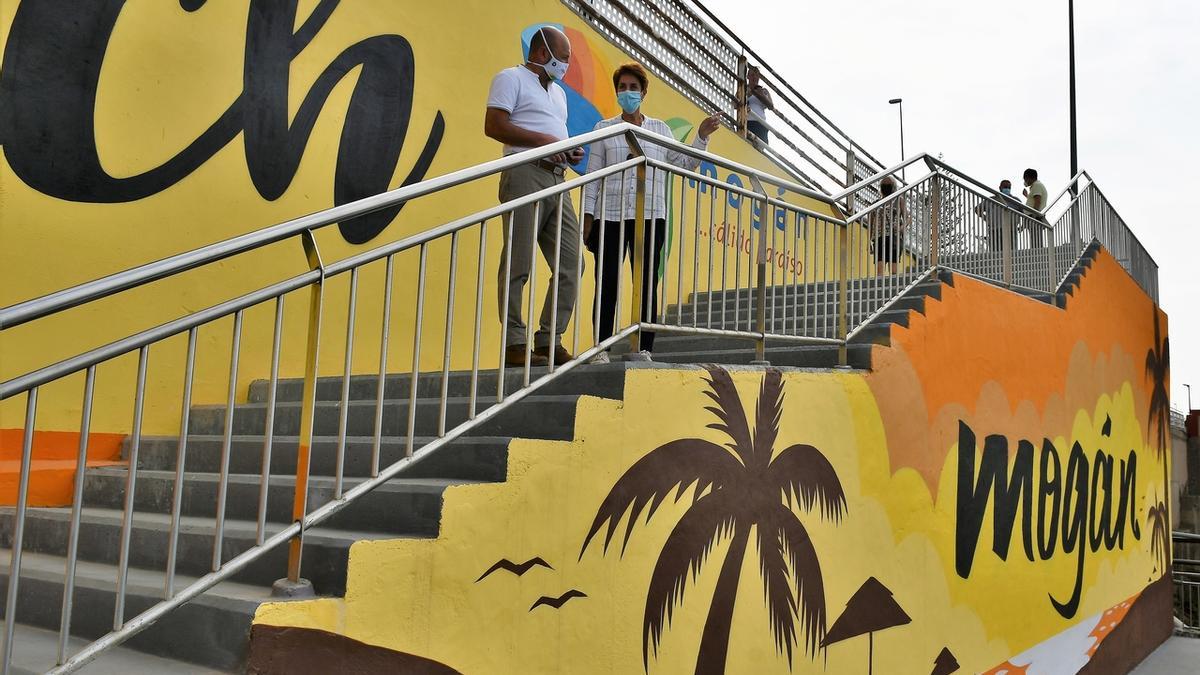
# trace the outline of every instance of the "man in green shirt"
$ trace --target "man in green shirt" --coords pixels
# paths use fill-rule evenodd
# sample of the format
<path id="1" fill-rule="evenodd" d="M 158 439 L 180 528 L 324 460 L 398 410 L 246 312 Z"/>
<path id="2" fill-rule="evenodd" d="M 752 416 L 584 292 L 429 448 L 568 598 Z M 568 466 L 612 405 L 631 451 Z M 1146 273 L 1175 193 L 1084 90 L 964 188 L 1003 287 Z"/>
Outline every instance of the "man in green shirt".
<path id="1" fill-rule="evenodd" d="M 1023 172 L 1023 180 L 1025 187 L 1023 194 L 1026 198 L 1026 206 L 1040 213 L 1046 208 L 1048 200 L 1047 189 L 1039 179 L 1036 169 L 1028 168 Z M 1031 248 L 1041 248 L 1043 244 L 1043 228 L 1036 224 L 1031 226 L 1030 233 Z"/>

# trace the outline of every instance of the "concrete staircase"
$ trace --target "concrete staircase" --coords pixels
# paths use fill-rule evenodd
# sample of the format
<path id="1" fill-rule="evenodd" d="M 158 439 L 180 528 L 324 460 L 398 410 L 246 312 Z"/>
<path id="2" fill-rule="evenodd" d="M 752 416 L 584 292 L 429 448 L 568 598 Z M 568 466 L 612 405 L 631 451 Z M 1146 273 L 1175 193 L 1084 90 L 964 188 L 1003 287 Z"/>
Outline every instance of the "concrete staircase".
<path id="1" fill-rule="evenodd" d="M 344 593 L 349 548 L 356 540 L 438 536 L 443 492 L 448 485 L 505 480 L 508 442 L 512 437 L 571 439 L 577 398 L 583 395 L 621 397 L 625 368 L 615 363 L 562 378 L 353 504 L 323 526 L 306 531 L 302 571 L 321 596 Z M 162 659 L 147 660 L 142 670 L 129 656 L 146 654 L 177 660 L 182 673 L 186 663 L 227 673 L 242 667 L 250 624 L 257 605 L 270 598 L 270 585 L 286 572 L 286 548 L 278 548 L 128 641 L 117 655 L 105 655 L 83 672 L 104 672 L 116 662 L 129 662 L 125 672 L 164 672 Z M 73 637 L 96 638 L 112 629 L 127 467 L 115 466 L 87 470 L 71 628 Z M 18 634 L 38 637 L 16 643 L 16 663 L 35 673 L 53 666 L 64 583 L 71 508 L 30 508 L 27 515 L 18 603 Z M 143 438 L 135 494 L 126 617 L 131 617 L 163 599 L 178 438 Z M 178 589 L 211 570 L 225 408 L 197 406 L 192 411 L 185 467 L 176 584 Z M 225 561 L 256 545 L 267 382 L 253 383 L 246 403 L 235 407 L 222 557 Z M 302 381 L 279 382 L 266 516 L 267 537 L 290 523 Z M 312 510 L 333 499 L 337 431 L 342 379 L 319 379 L 315 438 L 312 451 L 309 503 Z M 345 479 L 347 490 L 370 474 L 376 377 L 351 377 Z M 384 431 L 380 462 L 383 467 L 404 456 L 410 377 L 406 374 L 386 377 Z M 440 372 L 418 378 L 417 446 L 433 440 L 439 412 Z M 452 373 L 449 379 L 448 427 L 466 420 L 470 373 Z M 14 516 L 12 508 L 0 508 L 0 594 L 6 590 Z M 494 403 L 497 380 L 495 371 L 480 373 L 481 411 Z M 520 388 L 521 373 L 508 372 L 505 379 L 509 392 Z"/>
<path id="2" fill-rule="evenodd" d="M 583 366 L 553 382 L 348 507 L 320 527 L 306 531 L 302 573 L 322 596 L 344 593 L 349 547 L 359 539 L 438 536 L 443 491 L 450 485 L 505 480 L 508 442 L 513 438 L 571 439 L 579 396 L 622 398 L 626 368 L 652 366 L 619 359 L 629 348 L 625 342 L 614 347 L 614 364 Z M 83 671 L 103 673 L 119 664 L 123 673 L 172 672 L 234 671 L 243 665 L 249 628 L 256 606 L 270 597 L 271 584 L 286 573 L 286 548 L 278 548 L 245 567 L 230 579 L 173 612 Z M 127 466 L 89 468 L 85 478 L 72 628 L 75 638 L 98 638 L 112 628 Z M 63 596 L 70 508 L 36 508 L 28 512 L 18 605 L 18 634 L 32 636 L 16 643 L 16 662 L 34 672 L 52 666 Z M 126 618 L 162 600 L 178 447 L 178 438 L 143 438 L 136 481 Z M 196 405 L 191 414 L 183 487 L 176 589 L 211 571 L 225 407 Z M 258 380 L 234 411 L 222 555 L 225 561 L 256 545 L 268 384 Z M 291 515 L 302 380 L 282 380 L 278 386 L 265 530 L 267 536 L 286 526 Z M 308 501 L 312 510 L 333 499 L 342 377 L 319 379 Z M 919 283 L 862 331 L 847 349 L 851 368 L 870 369 L 872 348 L 889 344 L 891 331 L 937 300 L 954 275 L 943 272 L 940 277 Z M 370 475 L 377 377 L 350 377 L 344 476 L 347 490 Z M 754 358 L 754 342 L 726 337 L 661 335 L 655 345 L 655 361 L 674 364 L 746 364 Z M 754 300 L 744 291 L 695 295 L 681 306 L 667 307 L 665 320 L 690 325 L 693 317 L 724 314 L 728 326 L 753 324 Z M 410 375 L 386 376 L 381 467 L 404 457 Z M 767 358 L 775 366 L 826 368 L 838 365 L 838 347 L 767 343 Z M 418 448 L 436 437 L 442 383 L 440 373 L 418 376 L 416 426 Z M 454 372 L 448 377 L 447 429 L 467 419 L 470 372 Z M 479 376 L 480 411 L 495 403 L 497 372 L 483 371 Z M 833 304 L 833 285 L 815 284 L 803 289 L 810 308 Z M 11 547 L 14 509 L 0 507 L 0 547 Z M 766 294 L 781 322 L 785 303 L 782 288 Z M 9 550 L 0 550 L 0 593 L 7 587 Z M 519 389 L 523 373 L 509 371 L 504 378 L 507 392 Z M 860 281 L 863 293 L 881 292 L 886 279 Z M 821 326 L 814 334 L 833 337 L 836 325 Z"/>

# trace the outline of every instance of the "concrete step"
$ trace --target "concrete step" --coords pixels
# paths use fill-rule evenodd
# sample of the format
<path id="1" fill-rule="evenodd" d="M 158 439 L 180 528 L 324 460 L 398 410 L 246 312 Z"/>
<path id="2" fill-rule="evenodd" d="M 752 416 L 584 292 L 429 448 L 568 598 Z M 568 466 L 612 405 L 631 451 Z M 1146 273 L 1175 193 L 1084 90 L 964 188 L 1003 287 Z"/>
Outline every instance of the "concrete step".
<path id="1" fill-rule="evenodd" d="M 506 437 L 468 436 L 456 439 L 404 473 L 405 478 L 438 478 L 485 482 L 503 480 L 506 475 L 508 445 L 511 439 Z M 194 435 L 188 437 L 185 464 L 185 472 L 215 473 L 220 471 L 223 438 L 219 435 Z M 229 470 L 232 474 L 261 474 L 264 439 L 263 435 L 238 435 L 231 438 Z M 177 437 L 148 437 L 142 439 L 139 454 L 139 468 L 175 471 L 179 442 Z M 343 471 L 346 477 L 370 476 L 374 438 L 352 436 L 347 438 Z M 270 475 L 295 475 L 298 441 L 297 436 L 277 436 L 272 439 Z M 331 476 L 335 473 L 337 437 L 324 436 L 313 439 L 310 455 L 310 474 L 314 476 Z M 383 468 L 406 456 L 406 439 L 402 437 L 385 437 L 381 439 L 379 467 Z M 435 437 L 419 437 L 414 440 L 414 448 L 421 448 Z"/>
<path id="2" fill-rule="evenodd" d="M 503 436 L 562 440 L 573 438 L 577 395 L 531 395 L 516 404 L 513 409 L 482 424 L 469 433 L 474 436 Z M 262 434 L 265 428 L 266 403 L 249 403 L 236 406 L 233 417 L 233 433 L 240 435 Z M 225 406 L 199 406 L 192 409 L 189 427 L 191 433 L 212 435 L 224 433 Z M 368 436 L 374 433 L 376 401 L 350 401 L 348 407 L 347 429 L 350 436 Z M 383 435 L 399 436 L 407 433 L 409 404 L 407 400 L 390 399 L 383 402 Z M 273 433 L 281 435 L 299 435 L 301 405 L 299 401 L 277 402 Z M 315 436 L 337 436 L 339 423 L 340 401 L 318 401 L 315 408 Z M 417 400 L 416 433 L 422 435 L 436 435 L 441 401 L 429 398 Z M 467 419 L 469 400 L 465 398 L 447 399 L 447 430 Z M 481 412 L 495 403 L 494 396 L 477 401 L 477 412 Z"/>
<path id="3" fill-rule="evenodd" d="M 168 670 L 137 671 L 129 661 L 131 669 L 122 673 L 153 672 L 206 673 L 205 668 L 226 672 L 239 671 L 244 663 L 248 635 L 254 612 L 259 604 L 270 599 L 267 588 L 231 582 L 222 582 L 190 602 L 181 606 L 123 644 L 121 652 L 134 659 L 133 651 L 174 659 L 204 667 L 171 664 Z M 18 590 L 17 619 L 20 624 L 55 632 L 54 650 L 60 624 L 66 562 L 64 558 L 27 550 L 23 554 Z M 71 626 L 72 635 L 86 640 L 99 638 L 112 630 L 118 569 L 114 566 L 81 560 L 77 562 Z M 157 570 L 129 568 L 124 616 L 128 619 L 163 600 L 164 574 Z M 0 596 L 6 597 L 10 567 L 10 550 L 0 548 Z M 34 658 L 45 649 L 18 640 L 15 651 L 18 655 L 28 648 Z M 182 588 L 196 580 L 188 576 L 176 576 L 176 589 Z M 118 672 L 104 667 L 106 656 L 96 662 L 97 672 Z M 82 672 L 92 672 L 87 666 Z"/>
<path id="4" fill-rule="evenodd" d="M 623 393 L 625 368 L 619 364 L 612 364 L 606 367 L 588 371 L 586 375 L 577 371 L 566 373 L 539 390 L 540 395 L 588 395 L 613 399 L 620 398 Z M 352 375 L 350 379 L 349 400 L 377 400 L 378 375 Z M 406 400 L 410 397 L 411 373 L 386 374 L 384 380 L 384 399 Z M 417 398 L 440 398 L 443 378 L 439 371 L 420 373 L 417 379 Z M 451 371 L 447 379 L 448 397 L 468 397 L 471 390 L 471 371 Z M 316 395 L 318 400 L 341 400 L 343 377 L 322 377 L 317 380 Z M 277 385 L 276 401 L 300 401 L 304 381 L 300 378 L 280 379 Z M 479 371 L 476 386 L 479 394 L 494 398 L 498 390 L 498 370 Z M 522 388 L 524 375 L 522 368 L 505 368 L 505 390 L 510 393 Z M 248 402 L 264 402 L 268 399 L 269 380 L 257 380 L 250 384 Z M 531 367 L 531 380 L 549 372 L 547 367 Z"/>
<path id="5" fill-rule="evenodd" d="M 838 308 L 830 308 L 828 312 L 821 314 L 795 315 L 790 312 L 777 312 L 773 318 L 768 310 L 766 318 L 767 330 L 811 337 L 837 337 L 837 326 Z M 722 314 L 718 308 L 711 315 L 702 309 L 697 316 L 692 311 L 686 311 L 681 319 L 673 314 L 664 318 L 667 325 L 681 325 L 685 327 L 709 327 L 717 329 L 753 331 L 757 321 L 755 310 L 743 308 L 737 313 L 732 308 Z M 878 321 L 907 325 L 909 307 L 893 305 Z M 869 312 L 881 306 L 886 299 L 861 300 L 856 299 L 846 308 L 853 314 Z"/>
<path id="6" fill-rule="evenodd" d="M 668 354 L 682 352 L 724 351 L 754 348 L 755 340 L 748 338 L 696 335 L 677 335 L 663 334 L 655 337 L 654 354 Z M 889 344 L 890 338 L 891 323 L 884 321 L 867 327 L 852 339 L 853 343 Z M 767 339 L 767 349 L 776 348 L 782 350 L 807 347 L 799 343 Z M 626 341 L 613 346 L 610 351 L 613 354 L 627 354 L 631 347 Z M 830 330 L 827 336 L 833 338 L 837 336 L 836 331 Z M 903 325 L 907 325 L 906 318 Z"/>
<path id="7" fill-rule="evenodd" d="M 838 347 L 805 347 L 768 347 L 766 351 L 767 359 L 772 365 L 809 368 L 834 368 L 838 366 Z M 663 363 L 677 363 L 700 364 L 712 363 L 729 364 L 749 364 L 755 357 L 755 349 L 716 350 L 685 352 L 658 353 L 656 344 L 654 360 Z M 849 367 L 857 369 L 870 369 L 871 365 L 870 353 L 873 345 L 867 344 L 850 344 L 847 349 Z"/>
<path id="8" fill-rule="evenodd" d="M 107 649 L 100 657 L 75 671 L 84 675 L 158 675 L 164 673 L 183 675 L 214 675 L 225 672 L 176 660 L 149 655 L 121 646 Z M 18 623 L 14 628 L 14 645 L 13 658 L 9 671 L 13 675 L 33 675 L 45 672 L 56 665 L 59 635 L 57 631 L 38 628 Z M 91 641 L 79 638 L 71 638 L 68 642 L 68 654 L 76 653 Z M 5 623 L 0 622 L 0 630 Z"/>
<path id="9" fill-rule="evenodd" d="M 776 288 L 774 297 L 767 290 L 768 314 L 773 306 L 777 314 L 785 310 L 792 313 L 797 307 L 804 313 L 815 315 L 822 312 L 836 314 L 839 296 L 835 289 L 818 293 L 796 296 L 789 290 L 785 298 L 781 288 Z M 882 301 L 887 301 L 916 278 L 900 277 L 878 285 L 849 287 L 849 297 L 852 301 L 864 298 L 876 298 Z M 714 315 L 718 315 L 723 305 L 726 312 L 732 311 L 736 303 L 741 311 L 753 311 L 757 304 L 743 289 L 740 298 L 736 299 L 732 291 L 721 293 L 713 293 L 711 303 Z M 707 315 L 710 302 L 706 294 L 702 293 L 682 305 L 670 304 L 663 314 L 670 317 L 676 317 L 681 310 L 686 317 L 698 310 L 702 316 Z M 930 297 L 940 299 L 943 282 L 934 280 L 925 280 L 915 285 L 906 295 L 910 297 Z"/>
<path id="10" fill-rule="evenodd" d="M 865 292 L 876 289 L 885 289 L 902 288 L 917 278 L 917 274 L 902 274 L 898 276 L 890 275 L 860 279 L 851 279 L 847 281 L 847 287 L 852 290 L 861 290 Z M 775 284 L 767 287 L 766 292 L 769 297 L 773 291 L 777 297 L 782 296 L 786 287 L 789 298 L 797 292 L 804 296 L 812 297 L 825 294 L 836 295 L 839 283 L 835 280 L 826 282 L 812 283 L 795 286 L 788 284 Z M 713 290 L 710 295 L 719 303 L 722 296 L 726 297 L 728 302 L 732 302 L 736 295 L 741 295 L 743 300 L 753 296 L 754 291 L 744 288 L 738 289 Z M 710 294 L 709 290 L 688 294 L 687 304 L 706 301 Z"/>
<path id="11" fill-rule="evenodd" d="M 376 488 L 339 512 L 322 526 L 326 528 L 369 531 L 408 536 L 431 537 L 438 533 L 443 493 L 446 488 L 461 481 L 425 478 L 397 478 Z M 88 471 L 85 477 L 84 507 L 123 510 L 128 470 L 122 466 Z M 169 514 L 173 507 L 175 473 L 171 471 L 139 470 L 136 478 L 134 509 L 139 512 Z M 220 478 L 218 473 L 184 473 L 181 512 L 184 516 L 211 518 L 216 516 Z M 255 522 L 258 517 L 261 476 L 252 474 L 234 474 L 229 476 L 225 498 L 225 518 Z M 266 518 L 269 523 L 288 523 L 292 521 L 295 483 L 295 475 L 276 475 L 269 478 Z M 310 476 L 308 492 L 308 507 L 310 511 L 334 500 L 335 482 L 332 477 Z M 362 483 L 362 477 L 343 480 L 344 491 Z"/>
<path id="12" fill-rule="evenodd" d="M 317 592 L 326 595 L 344 594 L 348 548 L 359 539 L 395 539 L 393 534 L 322 528 L 306 529 L 301 574 L 312 581 Z M 110 565 L 118 564 L 123 514 L 121 510 L 86 508 L 82 513 L 79 543 L 80 559 Z M 168 551 L 170 514 L 135 512 L 132 519 L 130 566 L 153 570 L 165 570 Z M 214 519 L 189 516 L 181 519 L 177 565 L 177 573 L 199 576 L 211 571 L 214 536 Z M 26 551 L 65 557 L 69 530 L 70 508 L 29 509 L 24 542 Z M 278 547 L 249 564 L 234 576 L 232 580 L 267 588 L 286 573 L 287 547 Z M 254 546 L 256 542 L 256 521 L 227 520 L 224 528 L 222 560 L 226 561 Z M 0 507 L 0 547 L 11 546 L 13 526 L 13 507 Z M 285 526 L 279 523 L 268 523 L 264 534 L 268 537 Z"/>

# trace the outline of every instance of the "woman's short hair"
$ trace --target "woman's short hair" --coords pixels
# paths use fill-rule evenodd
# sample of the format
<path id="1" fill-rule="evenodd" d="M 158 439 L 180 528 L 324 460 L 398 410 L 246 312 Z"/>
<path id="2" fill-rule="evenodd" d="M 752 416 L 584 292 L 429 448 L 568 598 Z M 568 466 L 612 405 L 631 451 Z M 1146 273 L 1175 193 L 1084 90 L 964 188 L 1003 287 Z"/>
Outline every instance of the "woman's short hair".
<path id="1" fill-rule="evenodd" d="M 629 75 L 637 79 L 643 92 L 648 89 L 648 77 L 644 68 L 639 64 L 631 62 L 620 65 L 614 72 L 613 77 L 614 90 L 616 89 L 620 80 L 623 75 Z"/>

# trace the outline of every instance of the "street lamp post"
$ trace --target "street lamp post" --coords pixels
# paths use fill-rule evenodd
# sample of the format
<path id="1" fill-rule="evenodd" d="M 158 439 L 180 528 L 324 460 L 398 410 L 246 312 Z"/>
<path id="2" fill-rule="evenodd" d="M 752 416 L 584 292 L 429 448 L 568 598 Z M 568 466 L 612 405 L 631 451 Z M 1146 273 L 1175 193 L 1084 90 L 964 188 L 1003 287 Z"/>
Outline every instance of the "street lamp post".
<path id="1" fill-rule="evenodd" d="M 902 98 L 896 98 L 889 100 L 889 104 L 898 105 L 899 109 L 900 141 L 901 161 L 905 160 L 904 139 L 903 114 Z M 902 181 L 906 182 L 906 167 L 902 169 Z"/>
<path id="2" fill-rule="evenodd" d="M 1068 0 L 1069 53 L 1069 104 L 1070 128 L 1069 132 L 1070 138 L 1070 174 L 1073 179 L 1078 173 L 1076 114 L 1075 75 L 1075 53 L 1073 0 Z M 1073 185 L 1071 194 L 1075 195 L 1075 186 Z"/>

